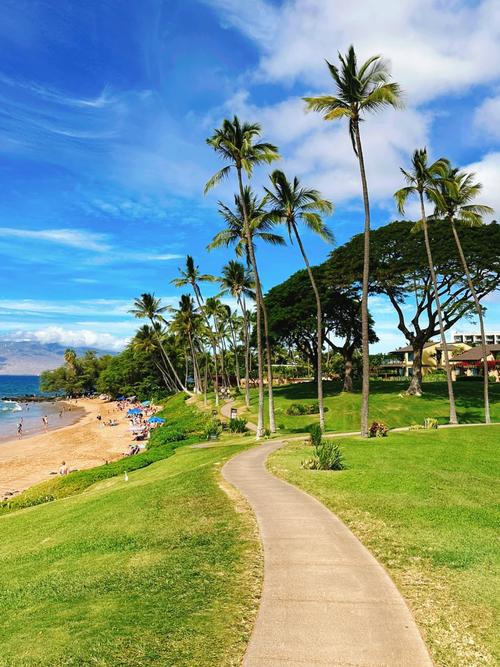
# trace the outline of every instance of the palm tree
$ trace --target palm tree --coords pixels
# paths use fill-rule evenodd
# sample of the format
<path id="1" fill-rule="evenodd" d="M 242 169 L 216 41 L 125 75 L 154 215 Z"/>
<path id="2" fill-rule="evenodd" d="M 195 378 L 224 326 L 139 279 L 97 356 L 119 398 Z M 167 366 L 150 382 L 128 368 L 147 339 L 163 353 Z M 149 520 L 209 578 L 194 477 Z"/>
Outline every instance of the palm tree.
<path id="1" fill-rule="evenodd" d="M 257 309 L 257 343 L 259 386 L 259 402 L 257 432 L 257 438 L 264 436 L 264 400 L 262 343 L 260 313 L 262 306 L 262 293 L 252 240 L 248 214 L 244 194 L 243 171 L 249 179 L 253 172 L 254 167 L 264 163 L 269 164 L 278 159 L 279 155 L 277 147 L 271 144 L 257 141 L 261 134 L 260 124 L 241 123 L 235 115 L 233 120 L 225 119 L 221 128 L 216 129 L 207 142 L 227 165 L 217 172 L 207 183 L 205 187 L 205 193 L 217 185 L 220 181 L 229 176 L 232 167 L 236 170 L 238 185 L 243 211 L 244 228 L 248 251 L 256 283 Z M 272 375 L 268 378 L 269 390 L 269 399 L 270 419 L 274 420 L 274 411 L 272 403 Z"/>
<path id="2" fill-rule="evenodd" d="M 193 300 L 188 294 L 182 294 L 177 309 L 171 309 L 174 315 L 171 325 L 172 332 L 180 335 L 182 339 L 187 340 L 192 363 L 194 381 L 195 393 L 201 393 L 201 379 L 197 357 L 196 348 L 196 340 L 200 331 L 201 317 L 200 313 L 196 309 Z"/>
<path id="3" fill-rule="evenodd" d="M 245 255 L 248 266 L 252 265 L 247 238 L 244 212 L 246 210 L 252 251 L 255 261 L 255 268 L 257 268 L 256 259 L 255 238 L 274 245 L 286 245 L 285 241 L 282 236 L 271 231 L 276 223 L 272 221 L 264 207 L 264 199 L 260 200 L 253 194 L 249 186 L 244 186 L 242 199 L 238 194 L 234 196 L 235 206 L 234 211 L 219 201 L 219 212 L 228 226 L 219 232 L 208 247 L 209 250 L 216 247 L 234 245 L 237 256 Z M 272 365 L 267 312 L 262 293 L 260 281 L 256 281 L 256 300 L 257 304 L 256 313 L 260 323 L 260 311 L 264 322 L 264 329 L 266 353 L 268 382 L 268 393 L 270 432 L 275 432 Z"/>
<path id="4" fill-rule="evenodd" d="M 148 293 L 143 293 L 140 298 L 135 299 L 133 307 L 129 312 L 137 318 L 142 319 L 144 318 L 148 319 L 154 331 L 159 346 L 164 359 L 174 378 L 176 387 L 191 395 L 191 393 L 182 382 L 162 342 L 161 326 L 165 321 L 163 315 L 169 308 L 161 305 L 161 300 Z"/>
<path id="5" fill-rule="evenodd" d="M 199 270 L 198 265 L 195 265 L 192 255 L 186 255 L 185 269 L 179 268 L 180 277 L 174 279 L 170 282 L 179 288 L 189 285 L 191 286 L 201 313 L 206 318 L 205 312 L 203 308 L 204 300 L 199 286 L 199 282 L 213 282 L 217 279 L 209 274 L 202 274 Z M 214 383 L 215 403 L 217 407 L 219 405 L 218 368 L 218 356 L 216 336 L 208 336 L 211 342 L 215 368 L 215 378 Z M 208 319 L 206 319 L 207 328 L 211 327 Z"/>
<path id="6" fill-rule="evenodd" d="M 441 198 L 435 211 L 435 217 L 446 220 L 451 226 L 459 255 L 475 305 L 480 327 L 481 341 L 483 360 L 483 368 L 485 423 L 491 423 L 489 400 L 489 393 L 487 351 L 483 312 L 472 278 L 459 236 L 457 225 L 465 227 L 476 227 L 483 224 L 483 216 L 494 212 L 490 206 L 472 203 L 482 190 L 482 184 L 474 182 L 475 175 L 450 166 L 444 178 L 439 183 Z"/>
<path id="7" fill-rule="evenodd" d="M 335 96 L 304 97 L 308 109 L 320 112 L 326 121 L 348 118 L 349 132 L 354 152 L 358 160 L 360 172 L 365 215 L 364 230 L 364 256 L 362 298 L 361 306 L 362 314 L 362 348 L 363 368 L 361 422 L 361 432 L 364 437 L 368 437 L 369 395 L 369 331 L 368 298 L 370 247 L 370 205 L 360 131 L 360 123 L 366 113 L 375 112 L 387 106 L 398 108 L 402 106 L 402 94 L 398 83 L 388 81 L 390 77 L 387 65 L 381 56 L 372 56 L 359 68 L 354 48 L 352 44 L 344 57 L 339 52 L 340 68 L 327 61 L 327 65 L 335 86 Z"/>
<path id="8" fill-rule="evenodd" d="M 332 203 L 322 198 L 317 190 L 302 187 L 298 178 L 294 177 L 293 182 L 288 181 L 284 173 L 280 170 L 276 170 L 269 176 L 274 190 L 266 189 L 267 199 L 271 207 L 269 214 L 270 218 L 282 222 L 286 225 L 290 240 L 295 237 L 304 261 L 315 296 L 317 315 L 317 386 L 320 426 L 324 432 L 325 424 L 324 416 L 322 354 L 323 349 L 322 332 L 322 309 L 320 295 L 298 229 L 299 222 L 328 242 L 333 243 L 334 239 L 331 232 L 322 220 L 321 214 L 331 214 L 333 210 Z"/>
<path id="9" fill-rule="evenodd" d="M 408 185 L 397 191 L 394 195 L 399 212 L 404 215 L 405 203 L 411 195 L 416 194 L 420 204 L 421 219 L 414 228 L 414 232 L 423 229 L 424 240 L 432 282 L 440 330 L 440 334 L 447 379 L 450 410 L 450 424 L 457 424 L 457 419 L 450 362 L 445 335 L 443 316 L 439 297 L 437 281 L 429 238 L 428 227 L 425 205 L 425 198 L 435 203 L 441 200 L 437 187 L 437 181 L 445 176 L 448 171 L 449 162 L 442 158 L 429 165 L 426 148 L 415 150 L 412 157 L 412 172 L 400 169 Z"/>
<path id="10" fill-rule="evenodd" d="M 133 348 L 144 352 L 149 356 L 156 367 L 159 371 L 168 390 L 175 392 L 176 389 L 164 365 L 157 360 L 156 354 L 159 350 L 154 328 L 148 325 L 143 325 L 136 333 L 132 341 Z"/>
<path id="11" fill-rule="evenodd" d="M 245 403 L 248 409 L 250 406 L 249 379 L 249 364 L 250 344 L 248 311 L 246 305 L 246 298 L 255 299 L 255 293 L 253 290 L 255 283 L 249 269 L 245 267 L 242 263 L 235 260 L 231 260 L 222 268 L 222 275 L 219 280 L 221 288 L 221 295 L 229 294 L 236 299 L 239 307 L 243 315 L 243 334 L 245 350 Z"/>

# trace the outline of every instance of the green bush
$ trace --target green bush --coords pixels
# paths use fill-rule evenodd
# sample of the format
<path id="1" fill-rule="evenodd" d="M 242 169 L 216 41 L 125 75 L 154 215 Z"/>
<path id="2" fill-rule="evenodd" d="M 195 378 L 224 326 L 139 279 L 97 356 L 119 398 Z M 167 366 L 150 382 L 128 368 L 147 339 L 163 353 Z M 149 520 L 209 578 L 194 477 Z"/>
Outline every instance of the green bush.
<path id="1" fill-rule="evenodd" d="M 293 403 L 286 409 L 286 414 L 290 416 L 298 416 L 315 414 L 319 414 L 319 404 L 316 400 L 315 402 L 309 404 L 297 403 Z M 328 411 L 328 407 L 324 407 L 324 412 Z"/>
<path id="2" fill-rule="evenodd" d="M 310 443 L 316 448 L 321 445 L 322 439 L 322 432 L 321 428 L 319 424 L 313 424 L 310 429 Z"/>
<path id="3" fill-rule="evenodd" d="M 230 420 L 228 426 L 230 432 L 237 433 L 244 433 L 247 431 L 246 420 L 241 417 L 237 417 Z"/>
<path id="4" fill-rule="evenodd" d="M 304 469 L 317 470 L 325 470 L 336 471 L 345 469 L 342 452 L 337 443 L 333 441 L 321 440 L 320 444 L 315 447 L 315 453 L 312 457 L 301 462 L 301 467 Z"/>
<path id="5" fill-rule="evenodd" d="M 206 425 L 204 431 L 204 435 L 205 439 L 209 440 L 214 440 L 218 439 L 222 431 L 222 427 L 218 419 L 214 418 L 209 421 Z"/>
<path id="6" fill-rule="evenodd" d="M 374 421 L 371 425 L 369 431 L 369 438 L 379 437 L 378 438 L 387 436 L 389 430 L 387 425 L 382 422 L 378 422 Z"/>
<path id="7" fill-rule="evenodd" d="M 424 429 L 437 429 L 438 427 L 438 421 L 437 419 L 428 417 L 429 418 L 425 418 L 424 423 Z"/>

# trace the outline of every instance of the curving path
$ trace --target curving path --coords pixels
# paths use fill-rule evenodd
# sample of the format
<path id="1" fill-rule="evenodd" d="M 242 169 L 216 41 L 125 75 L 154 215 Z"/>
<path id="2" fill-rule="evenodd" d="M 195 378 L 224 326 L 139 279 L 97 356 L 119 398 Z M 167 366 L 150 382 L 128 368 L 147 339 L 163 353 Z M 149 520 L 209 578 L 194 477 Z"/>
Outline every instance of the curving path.
<path id="1" fill-rule="evenodd" d="M 282 442 L 273 441 L 248 450 L 231 459 L 223 468 L 223 476 L 247 498 L 257 517 L 264 549 L 264 584 L 258 617 L 243 663 L 244 667 L 313 667 L 323 665 L 353 667 L 432 667 L 432 662 L 410 612 L 399 592 L 383 568 L 338 518 L 312 497 L 271 475 L 265 468 L 265 461 L 270 453 L 282 446 Z"/>

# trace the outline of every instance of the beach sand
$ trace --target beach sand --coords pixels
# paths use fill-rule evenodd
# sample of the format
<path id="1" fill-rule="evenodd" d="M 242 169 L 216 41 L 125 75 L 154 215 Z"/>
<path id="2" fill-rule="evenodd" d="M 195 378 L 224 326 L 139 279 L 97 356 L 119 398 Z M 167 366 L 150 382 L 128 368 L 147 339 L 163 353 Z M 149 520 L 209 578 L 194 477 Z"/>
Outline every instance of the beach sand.
<path id="1" fill-rule="evenodd" d="M 131 439 L 128 421 L 123 413 L 118 411 L 115 403 L 110 403 L 96 399 L 78 399 L 78 407 L 84 409 L 83 415 L 76 423 L 44 433 L 0 443 L 0 499 L 7 492 L 20 492 L 33 485 L 52 477 L 51 472 L 57 472 L 64 460 L 71 469 L 90 468 L 120 458 L 127 449 Z M 98 414 L 102 415 L 103 421 L 113 418 L 118 420 L 119 425 L 114 427 L 102 426 L 96 418 Z"/>

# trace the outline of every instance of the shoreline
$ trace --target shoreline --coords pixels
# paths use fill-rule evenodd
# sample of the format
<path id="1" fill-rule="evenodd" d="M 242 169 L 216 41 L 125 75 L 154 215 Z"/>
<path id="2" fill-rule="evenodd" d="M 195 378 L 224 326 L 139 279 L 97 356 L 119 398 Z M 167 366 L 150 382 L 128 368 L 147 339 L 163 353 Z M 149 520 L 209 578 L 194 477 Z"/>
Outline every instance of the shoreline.
<path id="1" fill-rule="evenodd" d="M 63 460 L 73 469 L 91 468 L 122 457 L 126 451 L 130 438 L 128 421 L 117 411 L 116 404 L 96 399 L 79 399 L 77 407 L 82 411 L 76 420 L 69 424 L 52 427 L 47 431 L 29 435 L 21 439 L 11 438 L 0 442 L 0 498 L 4 497 L 6 493 L 15 495 L 38 483 L 56 476 Z M 103 421 L 111 418 L 119 419 L 118 426 L 103 426 Z M 102 422 L 96 419 L 99 413 L 103 417 Z"/>
<path id="2" fill-rule="evenodd" d="M 85 416 L 87 412 L 83 406 L 69 403 L 68 399 L 54 401 L 36 401 L 37 408 L 47 404 L 49 409 L 41 412 L 47 412 L 50 417 L 47 432 L 53 432 L 73 425 L 77 423 Z M 33 418 L 23 410 L 18 413 L 19 417 L 24 419 L 24 428 L 22 438 L 18 438 L 16 432 L 18 419 L 14 420 L 12 419 L 5 424 L 0 424 L 0 448 L 6 443 L 15 442 L 22 442 L 27 440 L 32 437 L 43 434 L 46 432 L 41 421 L 41 414 Z M 6 432 L 6 426 L 10 426 L 10 433 Z"/>

